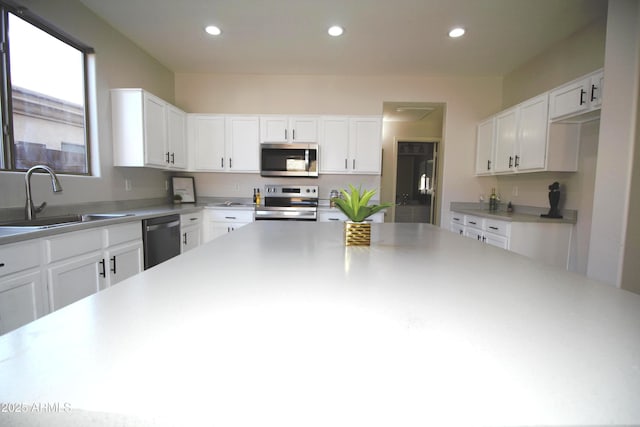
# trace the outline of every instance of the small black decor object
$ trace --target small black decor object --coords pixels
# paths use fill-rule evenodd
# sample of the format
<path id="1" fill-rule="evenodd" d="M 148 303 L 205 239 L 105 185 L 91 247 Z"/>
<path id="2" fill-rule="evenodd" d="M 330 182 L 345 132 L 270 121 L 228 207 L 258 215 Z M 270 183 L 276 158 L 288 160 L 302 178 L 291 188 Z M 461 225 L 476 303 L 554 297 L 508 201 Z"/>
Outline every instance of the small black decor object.
<path id="1" fill-rule="evenodd" d="M 560 218 L 558 219 L 564 218 L 560 215 L 558 207 L 560 198 L 560 186 L 558 182 L 555 182 L 549 186 L 549 193 L 548 198 L 549 196 L 550 209 L 548 214 L 541 214 L 541 217 L 550 218 Z"/>

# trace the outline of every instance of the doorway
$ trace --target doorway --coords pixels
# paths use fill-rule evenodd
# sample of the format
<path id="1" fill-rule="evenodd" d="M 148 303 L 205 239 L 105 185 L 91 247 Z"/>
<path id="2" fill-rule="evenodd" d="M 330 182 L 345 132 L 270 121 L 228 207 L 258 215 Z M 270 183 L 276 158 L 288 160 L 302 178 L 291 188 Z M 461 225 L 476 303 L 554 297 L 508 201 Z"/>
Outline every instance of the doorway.
<path id="1" fill-rule="evenodd" d="M 396 195 L 395 222 L 399 223 L 406 222 L 435 224 L 435 212 L 437 188 L 437 161 L 438 145 L 437 141 L 398 140 L 397 144 Z"/>

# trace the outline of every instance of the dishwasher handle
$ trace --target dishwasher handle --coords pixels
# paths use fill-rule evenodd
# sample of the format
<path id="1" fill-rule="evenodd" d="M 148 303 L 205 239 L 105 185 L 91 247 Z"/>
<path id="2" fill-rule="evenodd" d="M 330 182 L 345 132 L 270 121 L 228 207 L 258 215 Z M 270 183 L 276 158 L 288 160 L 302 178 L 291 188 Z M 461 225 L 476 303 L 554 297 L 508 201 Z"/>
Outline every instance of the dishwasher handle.
<path id="1" fill-rule="evenodd" d="M 146 225 L 146 230 L 147 232 L 152 231 L 180 226 L 180 219 L 170 222 L 163 223 L 150 225 Z"/>

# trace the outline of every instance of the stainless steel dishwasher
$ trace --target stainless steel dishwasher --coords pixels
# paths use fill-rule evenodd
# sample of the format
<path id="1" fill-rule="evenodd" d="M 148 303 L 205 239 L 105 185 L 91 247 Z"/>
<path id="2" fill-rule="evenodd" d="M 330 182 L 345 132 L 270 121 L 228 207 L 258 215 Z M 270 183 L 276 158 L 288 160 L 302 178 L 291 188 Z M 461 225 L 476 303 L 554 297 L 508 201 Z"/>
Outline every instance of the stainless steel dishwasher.
<path id="1" fill-rule="evenodd" d="M 169 215 L 148 219 L 142 221 L 143 231 L 144 255 L 144 266 L 145 270 L 150 268 L 180 254 L 180 215 Z"/>

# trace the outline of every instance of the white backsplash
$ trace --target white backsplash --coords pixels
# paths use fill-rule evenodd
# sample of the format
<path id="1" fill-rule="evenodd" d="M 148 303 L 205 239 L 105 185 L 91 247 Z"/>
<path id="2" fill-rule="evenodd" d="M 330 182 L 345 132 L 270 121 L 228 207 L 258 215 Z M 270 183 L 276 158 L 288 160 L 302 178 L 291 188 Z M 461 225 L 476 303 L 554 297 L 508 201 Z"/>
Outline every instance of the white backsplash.
<path id="1" fill-rule="evenodd" d="M 367 189 L 376 189 L 375 199 L 378 200 L 380 189 L 380 176 L 374 175 L 331 175 L 323 174 L 316 178 L 284 178 L 262 177 L 258 174 L 205 173 L 195 173 L 196 187 L 197 196 L 206 197 L 251 197 L 255 188 L 259 188 L 262 192 L 266 184 L 280 184 L 319 185 L 319 199 L 328 199 L 331 190 L 346 188 L 351 184 Z"/>

